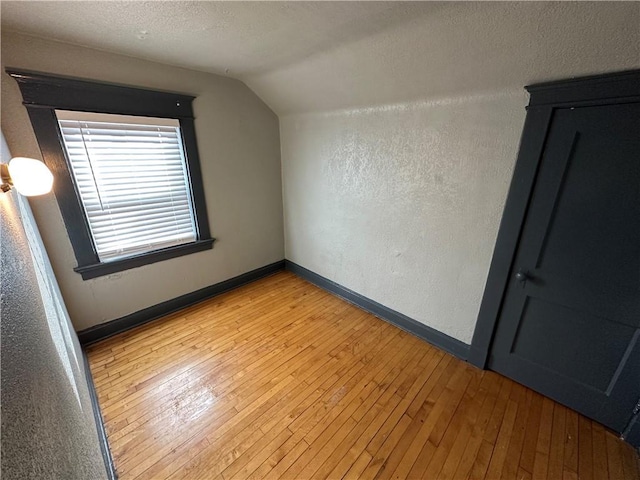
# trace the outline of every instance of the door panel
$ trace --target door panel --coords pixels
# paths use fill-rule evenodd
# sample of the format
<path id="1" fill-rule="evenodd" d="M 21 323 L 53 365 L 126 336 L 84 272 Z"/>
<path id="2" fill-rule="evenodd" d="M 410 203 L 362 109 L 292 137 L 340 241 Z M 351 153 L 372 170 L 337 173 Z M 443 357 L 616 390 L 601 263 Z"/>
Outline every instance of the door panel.
<path id="1" fill-rule="evenodd" d="M 618 431 L 623 431 L 640 391 L 640 222 L 640 103 L 555 110 L 517 251 L 492 347 L 489 366 L 593 418 Z"/>
<path id="2" fill-rule="evenodd" d="M 634 338 L 635 330 L 631 327 L 599 317 L 538 298 L 528 297 L 519 322 L 519 328 L 511 350 L 512 354 L 548 370 L 573 379 L 573 380 L 602 392 L 606 392 L 615 373 L 622 360 L 628 345 L 635 342 Z M 594 350 L 603 352 L 610 351 L 608 356 L 592 355 Z M 531 339 L 539 339 L 533 343 Z"/>

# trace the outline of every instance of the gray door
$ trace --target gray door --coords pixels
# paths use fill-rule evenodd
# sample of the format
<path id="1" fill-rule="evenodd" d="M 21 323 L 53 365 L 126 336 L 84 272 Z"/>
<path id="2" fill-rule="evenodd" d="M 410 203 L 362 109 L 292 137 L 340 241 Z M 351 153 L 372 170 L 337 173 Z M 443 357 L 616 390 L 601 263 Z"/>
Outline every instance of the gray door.
<path id="1" fill-rule="evenodd" d="M 491 351 L 489 367 L 554 399 L 619 432 L 623 430 L 640 395 L 640 176 L 640 103 L 559 109 L 553 117 L 519 243 Z"/>

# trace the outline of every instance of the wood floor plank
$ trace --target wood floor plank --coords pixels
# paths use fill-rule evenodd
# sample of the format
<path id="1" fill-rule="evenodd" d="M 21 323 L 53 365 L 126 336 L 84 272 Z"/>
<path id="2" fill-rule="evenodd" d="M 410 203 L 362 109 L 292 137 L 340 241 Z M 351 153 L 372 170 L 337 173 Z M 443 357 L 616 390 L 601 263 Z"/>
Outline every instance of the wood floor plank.
<path id="1" fill-rule="evenodd" d="M 218 385 L 233 375 L 237 375 L 239 370 L 237 360 L 232 363 L 235 368 L 228 369 L 223 357 L 218 359 L 218 362 L 215 362 L 215 366 L 208 371 L 205 376 L 191 370 L 186 370 L 185 375 L 190 374 L 192 381 L 189 385 L 188 381 L 185 386 L 180 383 L 180 388 L 189 388 L 194 389 L 194 381 L 203 381 L 207 382 L 215 380 L 215 384 Z M 261 347 L 255 350 L 254 354 L 264 358 L 264 352 L 269 352 L 275 350 L 278 344 L 274 343 L 269 339 L 262 342 L 266 346 L 266 350 Z M 176 394 L 176 385 L 174 384 L 168 390 L 167 394 Z M 150 396 L 150 401 L 157 401 L 157 396 Z M 139 408 L 135 410 L 136 413 L 140 411 L 146 412 L 148 410 Z M 242 384 L 238 381 L 233 388 L 237 388 Z M 126 419 L 131 421 L 131 418 Z M 183 375 L 181 372 L 180 377 Z"/>
<path id="2" fill-rule="evenodd" d="M 223 472 L 225 478 L 237 472 L 239 468 L 243 466 L 243 458 L 246 454 L 237 460 Z M 370 386 L 372 391 L 376 386 L 377 388 L 376 378 L 374 378 L 372 382 L 365 386 Z M 398 343 L 389 353 L 391 353 L 398 350 L 398 348 L 403 345 Z M 364 394 L 365 398 L 374 398 L 373 392 L 368 394 Z M 305 441 L 310 442 L 310 438 L 308 434 L 305 438 Z M 329 453 L 332 453 L 335 449 L 335 447 L 331 447 Z M 312 459 L 316 462 L 318 462 L 318 458 Z M 357 423 L 354 420 L 354 427 Z M 384 367 L 381 372 L 385 371 Z M 345 423 L 342 428 L 348 423 Z"/>
<path id="3" fill-rule="evenodd" d="M 575 412 L 567 408 L 566 412 L 565 435 L 564 460 L 564 469 L 573 472 L 577 475 L 578 469 L 578 453 L 579 431 L 578 423 L 579 421 L 579 415 Z"/>
<path id="4" fill-rule="evenodd" d="M 519 405 L 518 402 L 521 397 L 521 389 L 517 388 L 518 393 L 515 397 L 508 400 L 504 418 L 498 434 L 489 466 L 485 478 L 489 479 L 500 478 L 504 466 L 507 459 L 507 452 L 508 448 L 514 428 Z M 518 384 L 516 387 L 520 387 Z"/>
<path id="5" fill-rule="evenodd" d="M 565 434 L 566 420 L 566 408 L 559 404 L 555 404 L 554 408 L 550 450 L 547 476 L 550 478 L 562 478 L 564 467 Z"/>
<path id="6" fill-rule="evenodd" d="M 255 398 L 256 395 L 261 395 L 260 390 L 258 389 L 255 394 L 254 394 L 252 398 Z M 236 402 L 233 402 L 234 405 L 231 406 L 234 406 Z"/>
<path id="7" fill-rule="evenodd" d="M 130 423 L 131 417 L 123 414 L 132 407 L 137 405 L 136 412 L 147 411 L 142 407 L 143 402 L 157 402 L 158 397 L 149 391 L 162 389 L 165 395 L 175 395 L 186 389 L 193 389 L 197 380 L 207 382 L 209 378 L 215 376 L 218 383 L 237 371 L 225 372 L 226 362 L 236 362 L 250 355 L 248 353 L 235 355 L 225 352 L 217 357 L 213 354 L 205 353 L 203 358 L 215 363 L 215 367 L 211 369 L 210 365 L 199 360 L 195 365 L 190 363 L 183 363 L 179 367 L 179 375 L 172 377 L 166 377 L 150 386 L 149 390 L 137 391 L 129 396 L 126 402 L 121 402 L 112 409 L 108 403 L 105 412 L 105 416 L 108 420 L 112 419 L 116 421 L 124 416 Z M 279 341 L 277 335 L 264 337 L 261 345 L 256 350 L 254 355 L 272 351 L 276 349 Z M 289 336 L 300 333 L 305 334 L 310 333 L 293 328 L 288 331 Z M 170 388 L 163 388 L 168 381 L 174 382 Z M 193 355 L 197 357 L 197 352 Z"/>
<path id="8" fill-rule="evenodd" d="M 625 443 L 618 442 L 620 447 L 623 467 L 624 477 L 631 480 L 638 480 L 639 473 L 638 470 L 639 458 L 635 454 L 633 447 Z"/>
<path id="9" fill-rule="evenodd" d="M 363 473 L 365 469 L 372 460 L 371 456 L 364 451 L 363 454 L 354 462 L 349 470 L 342 478 L 345 480 L 358 480 L 363 478 Z M 331 478 L 340 478 L 338 477 L 328 477 Z"/>
<path id="10" fill-rule="evenodd" d="M 363 480 L 374 478 L 379 478 L 377 474 L 380 468 L 396 446 L 400 438 L 412 420 L 407 415 L 403 415 L 386 437 L 379 449 L 372 456 L 368 454 L 367 450 L 363 451 L 361 455 L 362 456 L 371 458 L 365 469 L 361 471 L 360 476 Z M 345 476 L 353 478 L 360 468 L 355 466 L 362 462 L 359 457 Z"/>
<path id="11" fill-rule="evenodd" d="M 279 474 L 277 470 L 278 467 L 285 472 L 289 467 L 303 452 L 307 448 L 307 444 L 301 440 L 297 441 L 298 438 L 290 437 L 282 446 L 270 454 L 266 460 L 252 473 L 246 478 L 250 479 L 277 478 Z M 288 456 L 289 462 L 285 461 Z"/>
<path id="12" fill-rule="evenodd" d="M 526 470 L 521 467 L 520 467 L 518 471 L 517 476 L 518 480 L 531 480 L 532 476 L 532 474 Z"/>
<path id="13" fill-rule="evenodd" d="M 350 374 L 347 376 L 350 378 L 354 376 L 354 373 L 358 370 L 352 370 Z M 295 416 L 291 416 L 290 414 L 288 422 L 289 421 L 295 420 L 297 415 Z M 308 414 L 309 408 L 306 408 L 310 405 L 308 405 L 304 407 L 307 411 L 306 414 Z M 264 426 L 260 427 L 264 430 L 265 428 Z M 278 422 L 276 421 L 276 423 L 280 423 Z M 362 366 L 358 367 L 361 368 L 361 367 Z"/>
<path id="14" fill-rule="evenodd" d="M 234 332 L 240 324 L 238 318 L 255 315 L 264 307 L 265 300 L 276 305 L 279 300 L 282 308 L 289 306 L 291 300 L 295 298 L 285 292 L 280 292 L 280 298 L 266 296 L 258 301 L 246 306 L 246 311 L 240 308 L 215 316 L 215 322 L 204 322 L 211 316 L 195 307 L 190 307 L 186 313 L 178 317 L 174 315 L 158 321 L 159 325 L 154 322 L 152 327 L 148 324 L 133 330 L 132 332 L 137 332 L 135 342 L 127 342 L 125 347 L 120 348 L 119 354 L 110 365 L 109 372 L 118 372 L 121 366 L 133 375 L 139 372 L 130 368 L 132 360 L 136 360 L 145 354 L 137 354 L 141 350 L 149 349 L 160 357 L 161 347 L 168 339 L 170 347 L 175 347 L 173 331 L 182 332 L 183 327 L 194 325 L 204 334 L 209 331 L 215 331 L 219 339 L 221 331 L 227 334 L 230 326 Z M 108 350 L 112 356 L 117 349 L 115 347 Z M 126 338 L 134 333 L 128 332 L 122 335 Z M 305 302 L 312 298 L 312 294 L 306 297 Z M 231 296 L 235 292 L 230 292 L 223 297 Z M 100 354 L 95 349 L 90 352 L 94 354 Z M 120 337 L 115 337 L 106 342 L 113 341 Z"/>
<path id="15" fill-rule="evenodd" d="M 462 398 L 441 435 L 434 430 L 429 438 L 428 443 L 418 457 L 409 473 L 411 478 L 441 478 L 441 474 L 447 460 L 450 459 L 451 470 L 455 471 L 460 460 L 460 455 L 469 437 L 479 409 L 478 403 L 482 403 L 483 397 L 478 394 L 483 375 L 474 369 L 471 373 L 471 380 L 467 386 Z M 460 448 L 455 448 L 455 444 L 460 437 Z M 436 447 L 433 452 L 431 446 Z"/>
<path id="16" fill-rule="evenodd" d="M 400 359 L 397 366 L 382 381 L 380 387 L 376 393 L 369 396 L 351 416 L 357 423 L 344 440 L 333 451 L 330 458 L 325 460 L 314 474 L 314 478 L 335 478 L 342 477 L 349 469 L 356 457 L 355 452 L 361 453 L 366 445 L 366 439 L 361 439 L 365 431 L 380 415 L 383 407 L 377 402 L 386 394 L 397 393 L 406 375 L 400 374 L 403 370 L 411 372 L 420 365 L 424 357 L 430 358 L 432 352 L 409 351 L 404 357 Z M 353 453 L 349 455 L 353 448 Z M 360 440 L 359 446 L 357 440 Z"/>
<path id="17" fill-rule="evenodd" d="M 456 470 L 450 478 L 457 479 L 466 479 L 469 475 L 483 440 L 483 435 L 491 415 L 495 406 L 496 399 L 503 383 L 504 379 L 490 372 L 485 372 L 484 377 L 488 382 L 487 391 L 487 395 L 479 412 L 477 420 L 470 435 L 459 463 Z"/>
<path id="18" fill-rule="evenodd" d="M 484 478 L 490 463 L 493 454 L 495 439 L 497 438 L 501 422 L 505 411 L 511 390 L 514 385 L 512 382 L 503 380 L 493 409 L 484 429 L 482 438 L 479 438 L 480 445 L 475 448 L 475 458 L 472 452 L 473 463 L 468 471 L 467 478 L 481 479 Z"/>
<path id="19" fill-rule="evenodd" d="M 413 403 L 408 398 L 401 401 L 366 447 L 366 450 L 373 456 L 372 465 L 368 469 L 378 466 L 380 472 L 376 474 L 380 478 L 389 478 L 402 461 L 409 447 L 414 441 L 422 426 L 445 389 L 447 383 L 456 371 L 462 372 L 463 368 L 454 362 L 450 362 L 446 357 L 437 370 L 425 385 L 428 389 L 420 389 L 420 397 L 424 392 L 428 394 L 421 407 L 412 417 L 409 413 Z M 398 442 L 397 446 L 383 462 L 380 456 L 375 455 L 388 435 L 389 431 L 394 428 L 398 420 L 402 415 L 409 415 L 412 421 L 404 431 Z"/>
<path id="20" fill-rule="evenodd" d="M 457 423 L 452 421 L 445 436 L 456 436 L 450 447 L 443 438 L 443 442 L 439 447 L 442 453 L 436 452 L 436 455 L 441 455 L 444 457 L 442 461 L 442 467 L 437 477 L 438 480 L 449 480 L 455 478 L 455 474 L 464 457 L 464 453 L 472 440 L 474 430 L 478 421 L 482 421 L 482 416 L 487 414 L 489 408 L 483 408 L 487 399 L 491 397 L 491 389 L 493 377 L 485 374 L 487 372 L 479 372 L 476 379 L 479 380 L 479 386 L 477 391 L 468 388 L 463 401 L 469 402 L 469 406 L 464 410 L 461 403 L 460 411 L 456 413 Z M 432 468 L 429 464 L 427 468 Z M 428 474 L 428 469 L 424 472 Z"/>
<path id="21" fill-rule="evenodd" d="M 520 466 L 520 459 L 525 438 L 525 433 L 527 424 L 531 409 L 532 396 L 533 392 L 528 389 L 521 397 L 521 401 L 519 402 L 518 411 L 506 455 L 505 463 L 500 477 L 506 480 L 516 480 Z"/>
<path id="22" fill-rule="evenodd" d="M 471 372 L 466 368 L 461 368 L 454 374 L 446 385 L 443 392 L 436 401 L 405 453 L 392 475 L 397 478 L 407 478 L 416 461 L 421 453 L 428 458 L 435 449 L 441 438 L 441 432 L 448 424 L 472 377 Z M 389 478 L 385 474 L 378 478 Z M 427 444 L 427 452 L 423 450 Z M 387 472 L 392 470 L 388 467 Z"/>
<path id="23" fill-rule="evenodd" d="M 593 474 L 593 444 L 591 424 L 592 422 L 584 417 L 580 416 L 578 428 L 579 429 L 578 456 L 578 476 L 580 480 L 595 480 Z"/>
<path id="24" fill-rule="evenodd" d="M 609 432 L 605 432 L 608 461 L 609 478 L 614 479 L 630 479 L 631 477 L 625 475 L 623 455 L 624 451 L 623 446 L 614 435 Z"/>
<path id="25" fill-rule="evenodd" d="M 493 372 L 482 372 L 287 272 L 281 272 L 90 346 L 87 352 L 118 475 L 121 480 L 203 479 L 207 480 L 276 479 L 424 478 L 445 480 L 515 478 L 522 479 L 638 480 L 638 462 L 633 450 L 599 425 Z"/>
<path id="26" fill-rule="evenodd" d="M 233 403 L 232 404 L 228 406 L 235 408 L 238 402 L 233 400 L 237 398 L 238 394 L 235 390 L 231 389 L 230 389 L 229 393 L 226 397 L 226 400 Z M 244 400 L 252 399 L 256 397 L 254 396 L 260 394 L 260 390 L 259 389 L 255 389 L 255 383 L 254 386 L 255 393 L 252 397 L 248 397 Z M 261 377 L 258 377 L 257 380 L 259 381 Z"/>
<path id="27" fill-rule="evenodd" d="M 353 387 L 350 394 L 344 396 L 333 404 L 329 412 L 324 412 L 320 409 L 314 418 L 322 418 L 314 424 L 305 419 L 297 429 L 304 438 L 309 447 L 301 457 L 290 467 L 285 476 L 293 477 L 311 475 L 324 462 L 331 451 L 327 449 L 327 443 L 332 440 L 336 441 L 333 437 L 337 429 L 339 434 L 346 436 L 358 422 L 349 418 L 369 394 L 377 385 L 371 377 L 365 376 Z M 382 367 L 384 373 L 384 367 L 388 365 L 387 359 L 381 357 L 377 363 L 378 367 Z M 345 421 L 348 426 L 353 422 L 352 426 L 345 431 L 341 426 Z M 306 425 L 313 428 L 305 428 Z M 338 443 L 345 439 L 343 438 Z"/>
<path id="28" fill-rule="evenodd" d="M 532 397 L 529 416 L 526 428 L 524 441 L 519 464 L 519 471 L 523 470 L 531 475 L 533 474 L 536 450 L 539 432 L 539 427 L 541 419 L 543 400 L 542 396 L 532 391 Z"/>
<path id="29" fill-rule="evenodd" d="M 187 471 L 198 469 L 209 472 L 220 471 L 241 456 L 243 451 L 251 445 L 253 438 L 258 438 L 261 434 L 252 430 L 249 426 L 264 428 L 261 424 L 264 420 L 269 421 L 275 418 L 278 424 L 278 418 L 268 414 L 278 405 L 270 401 L 263 404 L 249 416 L 245 415 L 246 410 L 239 412 L 232 421 L 228 422 L 209 437 L 211 443 L 224 440 L 223 434 L 232 437 L 232 442 L 224 441 L 224 448 L 209 449 L 216 453 L 212 456 L 203 451 L 194 461 L 193 464 L 185 467 Z M 363 365 L 358 363 L 352 366 L 350 370 L 345 374 L 346 378 L 353 378 Z M 395 337 L 391 336 L 383 343 L 377 345 L 384 345 Z M 149 471 L 157 475 L 157 465 Z M 232 429 L 228 434 L 225 430 L 232 425 Z M 190 445 L 186 444 L 181 449 L 188 449 Z M 193 443 L 196 439 L 192 439 L 188 442 Z M 296 419 L 290 416 L 289 421 Z"/>
<path id="30" fill-rule="evenodd" d="M 357 411 L 350 416 L 359 423 L 336 449 L 335 455 L 342 458 L 338 461 L 326 461 L 315 474 L 316 478 L 342 478 L 349 470 L 356 460 L 360 457 L 369 459 L 363 468 L 365 468 L 371 459 L 370 455 L 361 455 L 367 445 L 378 429 L 391 413 L 393 407 L 399 403 L 400 399 L 401 388 L 405 383 L 406 379 L 416 374 L 415 369 L 424 368 L 428 360 L 433 358 L 435 351 L 429 350 L 425 352 L 411 352 L 407 355 L 413 355 L 406 362 L 401 359 L 396 372 L 391 372 L 389 376 L 396 375 L 393 381 L 387 378 L 382 382 L 386 387 L 381 395 L 370 400 L 376 401 L 363 416 Z M 392 395 L 396 400 L 391 399 Z"/>
<path id="31" fill-rule="evenodd" d="M 470 472 L 467 478 L 475 480 L 478 479 L 484 479 L 492 457 L 494 445 L 485 440 L 483 440 L 478 451 Z"/>
<path id="32" fill-rule="evenodd" d="M 532 480 L 541 480 L 547 478 L 553 421 L 553 415 L 554 403 L 549 399 L 544 397 L 543 401 L 536 445 L 536 450 L 532 475 Z"/>
<path id="33" fill-rule="evenodd" d="M 593 463 L 593 473 L 594 479 L 605 478 L 603 479 L 611 478 L 609 474 L 606 434 L 605 429 L 599 424 L 592 422 L 592 441 Z"/>
<path id="34" fill-rule="evenodd" d="M 496 442 L 504 416 L 512 389 L 518 386 L 513 382 L 504 382 L 503 385 L 488 423 L 483 439 L 493 446 Z"/>

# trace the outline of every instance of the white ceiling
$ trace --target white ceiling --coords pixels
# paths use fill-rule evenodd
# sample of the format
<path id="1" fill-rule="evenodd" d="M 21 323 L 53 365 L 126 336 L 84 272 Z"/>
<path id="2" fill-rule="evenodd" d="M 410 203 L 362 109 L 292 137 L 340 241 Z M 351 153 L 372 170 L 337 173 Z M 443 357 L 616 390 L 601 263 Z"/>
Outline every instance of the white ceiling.
<path id="1" fill-rule="evenodd" d="M 452 2 L 425 14 L 309 57 L 287 66 L 248 77 L 244 81 L 280 113 L 320 111 L 434 100 L 449 102 L 465 101 L 465 97 L 521 90 L 525 101 L 523 86 L 533 83 L 640 67 L 640 2 Z"/>
<path id="2" fill-rule="evenodd" d="M 285 66 L 315 53 L 368 35 L 436 8 L 438 3 L 420 2 L 232 2 L 200 1 L 2 1 L 2 28 L 89 47 L 203 71 L 239 77 L 262 72 Z"/>
<path id="3" fill-rule="evenodd" d="M 640 2 L 300 2 L 64 1 L 1 1 L 2 28 L 51 39 L 213 73 L 224 74 L 241 79 L 279 114 L 349 108 L 437 98 L 458 98 L 465 95 L 501 91 L 539 81 L 640 67 Z"/>

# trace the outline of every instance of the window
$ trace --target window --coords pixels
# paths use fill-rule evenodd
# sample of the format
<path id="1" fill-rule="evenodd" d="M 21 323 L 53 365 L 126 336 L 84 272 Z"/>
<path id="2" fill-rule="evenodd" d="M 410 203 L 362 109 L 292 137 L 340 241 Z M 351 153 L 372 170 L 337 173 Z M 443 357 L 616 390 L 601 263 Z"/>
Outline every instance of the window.
<path id="1" fill-rule="evenodd" d="M 151 91 L 7 69 L 8 73 L 17 80 L 45 161 L 55 174 L 54 189 L 78 263 L 75 270 L 87 279 L 211 248 L 214 240 L 210 238 L 196 144 L 191 102 L 194 98 L 185 95 Z"/>
<path id="2" fill-rule="evenodd" d="M 110 261 L 162 248 L 196 241 L 197 233 L 191 200 L 191 195 L 178 120 L 98 114 L 57 110 L 56 114 L 75 183 L 87 218 L 97 254 L 101 262 Z"/>

